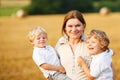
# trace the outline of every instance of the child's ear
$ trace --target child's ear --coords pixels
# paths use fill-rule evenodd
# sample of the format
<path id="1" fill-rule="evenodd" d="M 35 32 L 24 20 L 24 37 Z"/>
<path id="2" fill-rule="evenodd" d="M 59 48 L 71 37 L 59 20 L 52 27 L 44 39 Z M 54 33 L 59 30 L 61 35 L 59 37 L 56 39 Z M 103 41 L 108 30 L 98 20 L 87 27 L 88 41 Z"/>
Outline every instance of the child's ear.
<path id="1" fill-rule="evenodd" d="M 34 47 L 34 43 L 32 42 L 31 43 Z"/>
<path id="2" fill-rule="evenodd" d="M 103 51 L 105 47 L 105 44 L 101 44 L 100 47 Z"/>

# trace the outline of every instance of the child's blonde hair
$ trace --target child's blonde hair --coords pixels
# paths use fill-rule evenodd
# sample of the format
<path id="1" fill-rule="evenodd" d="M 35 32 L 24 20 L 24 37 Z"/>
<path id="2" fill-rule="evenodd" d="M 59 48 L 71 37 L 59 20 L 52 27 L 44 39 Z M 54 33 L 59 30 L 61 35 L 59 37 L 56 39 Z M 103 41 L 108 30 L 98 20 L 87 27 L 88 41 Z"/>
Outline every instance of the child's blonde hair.
<path id="1" fill-rule="evenodd" d="M 107 50 L 109 45 L 110 41 L 105 32 L 100 30 L 96 30 L 95 29 L 91 30 L 91 32 L 87 35 L 87 39 L 91 39 L 89 38 L 93 37 L 98 40 L 103 51 Z"/>
<path id="2" fill-rule="evenodd" d="M 41 28 L 43 27 L 38 26 L 36 27 L 35 27 L 29 31 L 28 36 L 30 42 L 32 43 L 35 37 L 35 36 L 39 36 L 41 34 L 46 34 L 47 36 L 47 31 L 46 33 L 45 29 Z"/>

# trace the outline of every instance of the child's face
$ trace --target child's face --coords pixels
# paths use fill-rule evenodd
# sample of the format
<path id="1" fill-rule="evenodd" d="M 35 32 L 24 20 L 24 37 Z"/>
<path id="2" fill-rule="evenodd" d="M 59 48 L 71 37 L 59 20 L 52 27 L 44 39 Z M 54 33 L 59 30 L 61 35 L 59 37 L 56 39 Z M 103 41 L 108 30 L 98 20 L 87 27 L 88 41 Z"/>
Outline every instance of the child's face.
<path id="1" fill-rule="evenodd" d="M 42 48 L 46 46 L 47 42 L 47 34 L 42 33 L 42 34 L 39 35 L 35 37 L 33 43 L 34 47 L 37 47 Z"/>
<path id="2" fill-rule="evenodd" d="M 89 51 L 90 54 L 93 55 L 98 54 L 102 52 L 102 49 L 101 49 L 99 41 L 93 37 L 90 38 L 86 40 L 87 47 Z"/>

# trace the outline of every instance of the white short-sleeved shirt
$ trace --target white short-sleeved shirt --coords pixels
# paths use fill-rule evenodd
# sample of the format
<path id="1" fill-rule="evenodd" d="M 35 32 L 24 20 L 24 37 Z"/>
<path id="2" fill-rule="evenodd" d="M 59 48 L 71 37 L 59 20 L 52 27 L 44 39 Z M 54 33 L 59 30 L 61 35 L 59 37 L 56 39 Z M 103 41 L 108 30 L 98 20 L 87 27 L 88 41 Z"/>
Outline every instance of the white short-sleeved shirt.
<path id="1" fill-rule="evenodd" d="M 65 68 L 67 76 L 71 78 L 73 80 L 88 80 L 87 76 L 86 75 L 80 66 L 78 65 L 77 60 L 78 57 L 81 56 L 85 59 L 88 64 L 90 61 L 90 56 L 87 49 L 86 45 L 84 41 L 81 42 L 79 42 L 77 46 L 76 50 L 74 54 L 73 53 L 69 44 L 69 43 L 66 42 L 66 43 L 59 45 L 59 47 L 57 47 L 58 55 L 59 53 L 61 63 L 64 68 Z"/>
<path id="2" fill-rule="evenodd" d="M 41 64 L 46 63 L 53 65 L 60 66 L 60 60 L 59 60 L 56 52 L 54 48 L 50 46 L 46 46 L 45 48 L 40 48 L 34 47 L 33 53 L 33 57 L 32 55 L 34 61 L 38 66 L 43 73 L 46 78 L 49 76 L 50 73 L 51 75 L 55 73 L 57 71 L 52 71 L 46 70 L 40 67 Z"/>
<path id="3" fill-rule="evenodd" d="M 92 61 L 90 65 L 90 74 L 95 77 L 97 78 L 94 80 L 113 80 L 113 74 L 111 66 L 112 58 L 111 58 L 113 54 L 113 52 L 111 49 L 110 51 L 106 50 L 106 51 L 97 55 L 93 55 L 92 57 Z"/>

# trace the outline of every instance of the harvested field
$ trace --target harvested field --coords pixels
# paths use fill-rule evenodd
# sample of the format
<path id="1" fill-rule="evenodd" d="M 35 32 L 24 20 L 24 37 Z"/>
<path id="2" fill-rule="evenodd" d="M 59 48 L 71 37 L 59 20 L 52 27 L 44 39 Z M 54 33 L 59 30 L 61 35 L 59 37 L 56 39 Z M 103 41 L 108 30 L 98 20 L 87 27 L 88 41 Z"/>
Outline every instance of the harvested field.
<path id="1" fill-rule="evenodd" d="M 33 49 L 28 40 L 28 39 L 27 35 L 29 30 L 33 27 L 39 25 L 46 29 L 48 33 L 48 37 L 49 39 L 48 43 L 52 45 L 54 47 L 58 39 L 60 38 L 61 34 L 61 28 L 64 16 L 64 14 L 60 15 L 42 15 L 32 16 L 28 16 L 24 18 L 6 17 L 0 17 L 0 37 L 1 35 L 0 44 L 0 80 L 45 80 L 43 76 L 36 65 L 35 64 L 32 59 L 32 49 Z M 116 80 L 120 80 L 120 75 L 119 77 L 120 71 L 120 57 L 119 59 L 120 53 L 120 30 L 120 13 L 112 13 L 106 16 L 102 16 L 96 13 L 92 13 L 90 14 L 84 14 L 84 17 L 87 23 L 86 29 L 85 33 L 89 32 L 92 29 L 97 29 L 104 30 L 108 35 L 111 41 L 110 46 L 115 52 L 114 56 L 113 57 L 113 62 L 115 66 L 116 74 Z"/>

